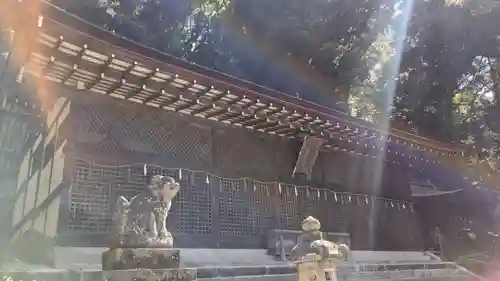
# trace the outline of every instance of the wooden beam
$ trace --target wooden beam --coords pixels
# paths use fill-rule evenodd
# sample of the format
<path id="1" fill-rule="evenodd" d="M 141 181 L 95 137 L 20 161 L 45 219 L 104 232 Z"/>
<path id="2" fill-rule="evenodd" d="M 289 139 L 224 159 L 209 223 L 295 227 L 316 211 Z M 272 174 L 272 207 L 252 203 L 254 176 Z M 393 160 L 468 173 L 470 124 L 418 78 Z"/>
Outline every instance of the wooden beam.
<path id="1" fill-rule="evenodd" d="M 86 90 L 92 90 L 92 88 L 101 82 L 101 81 L 104 77 L 104 73 L 108 68 L 114 58 L 114 55 L 110 55 L 112 56 L 109 56 L 106 62 L 101 66 L 97 68 L 99 70 L 98 71 L 93 73 L 96 75 L 94 80 L 90 84 L 86 86 Z M 82 63 L 81 60 L 80 63 Z"/>
<path id="2" fill-rule="evenodd" d="M 154 94 L 144 100 L 143 103 L 146 104 L 153 101 L 158 98 L 162 96 L 167 91 L 163 88 L 166 87 L 167 89 L 171 86 L 170 83 L 176 79 L 177 79 L 177 75 L 175 75 L 168 78 L 165 83 L 161 84 L 160 89 L 157 89 L 156 94 Z M 159 107 L 161 108 L 162 106 L 160 105 Z"/>
<path id="3" fill-rule="evenodd" d="M 73 67 L 63 78 L 61 82 L 61 84 L 66 84 L 66 83 L 76 71 L 78 69 L 78 65 L 81 60 L 87 49 L 87 45 L 84 45 L 78 53 L 76 57 L 74 58 Z M 59 47 L 55 48 L 58 49 L 58 48 Z"/>
<path id="4" fill-rule="evenodd" d="M 196 102 L 197 98 L 198 98 L 204 94 L 204 92 L 200 92 L 202 93 L 195 93 L 193 97 L 183 105 L 180 106 L 174 109 L 175 112 L 177 112 L 188 109 L 196 104 Z M 189 84 L 184 87 L 185 92 L 189 91 L 189 88 L 196 84 L 196 81 L 190 81 Z"/>
<path id="5" fill-rule="evenodd" d="M 208 104 L 204 105 L 197 109 L 195 109 L 191 111 L 191 115 L 196 115 L 201 114 L 213 108 L 214 108 L 214 103 L 221 100 L 224 96 L 225 98 L 225 93 L 221 93 L 216 96 L 212 98 L 208 98 L 207 96 L 207 100 L 210 100 L 210 104 Z"/>
<path id="6" fill-rule="evenodd" d="M 125 100 L 129 100 L 129 99 L 134 97 L 139 94 L 145 89 L 146 85 L 142 84 L 144 85 L 140 85 L 142 86 L 138 88 L 134 91 L 130 91 L 127 95 L 126 93 Z"/>

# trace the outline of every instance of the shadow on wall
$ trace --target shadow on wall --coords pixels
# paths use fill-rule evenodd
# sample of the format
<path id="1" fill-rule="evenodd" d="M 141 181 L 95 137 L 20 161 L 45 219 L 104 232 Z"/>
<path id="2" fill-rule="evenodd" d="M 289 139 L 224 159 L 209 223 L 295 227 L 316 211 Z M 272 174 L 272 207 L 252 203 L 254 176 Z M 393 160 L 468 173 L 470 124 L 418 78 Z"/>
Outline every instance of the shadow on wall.
<path id="1" fill-rule="evenodd" d="M 45 129 L 39 134 L 28 140 L 25 146 L 23 160 L 20 165 L 17 177 L 16 191 L 13 200 L 12 221 L 7 236 L 8 246 L 3 247 L 4 252 L 2 257 L 5 261 L 17 259 L 27 263 L 38 264 L 53 266 L 54 262 L 54 255 L 53 250 L 55 237 L 57 232 L 61 199 L 60 193 L 69 186 L 64 181 L 64 172 L 65 156 L 63 152 L 66 142 L 61 136 L 60 130 L 69 113 L 70 103 L 68 99 L 58 98 L 53 101 L 51 108 L 41 117 L 41 121 L 46 123 Z"/>
<path id="2" fill-rule="evenodd" d="M 27 263 L 45 265 L 51 267 L 55 266 L 54 239 L 46 236 L 46 235 L 33 229 L 29 229 L 19 238 L 14 241 L 15 242 L 10 245 L 10 249 L 9 253 L 12 253 L 16 257 L 5 257 L 10 259 L 17 258 Z"/>

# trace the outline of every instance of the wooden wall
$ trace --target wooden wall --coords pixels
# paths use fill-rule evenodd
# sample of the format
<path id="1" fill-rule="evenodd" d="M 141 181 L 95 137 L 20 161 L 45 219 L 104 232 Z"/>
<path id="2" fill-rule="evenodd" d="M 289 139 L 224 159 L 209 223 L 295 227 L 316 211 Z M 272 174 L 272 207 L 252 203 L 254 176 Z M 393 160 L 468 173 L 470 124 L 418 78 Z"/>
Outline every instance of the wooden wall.
<path id="1" fill-rule="evenodd" d="M 317 215 L 327 231 L 352 231 L 353 244 L 359 249 L 368 249 L 375 246 L 385 249 L 406 249 L 418 247 L 418 223 L 409 209 L 388 208 L 382 204 L 346 204 L 334 200 L 333 196 L 320 200 L 302 190 L 298 196 L 279 194 L 273 182 L 292 183 L 291 176 L 300 147 L 300 142 L 218 124 L 214 121 L 191 117 L 90 93 L 84 96 L 79 92 L 72 100 L 72 110 L 69 119 L 70 129 L 67 154 L 76 165 L 69 165 L 71 200 L 69 209 L 61 209 L 61 215 L 65 216 L 67 226 L 61 235 L 68 238 L 64 244 L 95 245 L 98 241 L 105 242 L 104 236 L 109 229 L 112 207 L 118 195 L 133 194 L 145 186 L 141 180 L 142 166 L 133 164 L 146 163 L 166 168 L 184 168 L 183 189 L 173 208 L 170 221 L 184 247 L 214 247 L 224 245 L 228 247 L 259 246 L 261 238 L 269 228 L 299 228 L 301 220 L 308 215 Z M 312 185 L 316 188 L 409 200 L 408 180 L 411 173 L 396 165 L 389 165 L 380 160 L 340 151 L 321 151 L 313 170 Z M 204 172 L 208 172 L 227 179 L 246 177 L 261 181 L 271 182 L 267 193 L 264 189 L 253 193 L 245 189 L 245 183 L 239 180 L 216 180 L 206 184 Z M 227 233 L 222 238 L 219 232 L 224 229 Z M 192 174 L 187 170 L 204 171 Z M 375 244 L 375 240 L 388 241 Z M 242 228 L 251 230 L 242 233 Z M 372 233 L 370 238 L 366 237 L 368 232 Z M 192 182 L 184 182 L 193 177 Z"/>
<path id="2" fill-rule="evenodd" d="M 54 239 L 57 234 L 61 191 L 65 188 L 64 177 L 65 157 L 63 151 L 66 141 L 60 130 L 70 111 L 70 103 L 68 99 L 58 97 L 47 109 L 44 115 L 47 130 L 34 138 L 26 146 L 25 154 L 19 170 L 13 215 L 11 242 L 21 258 L 29 261 L 45 263 L 51 263 L 51 249 Z"/>

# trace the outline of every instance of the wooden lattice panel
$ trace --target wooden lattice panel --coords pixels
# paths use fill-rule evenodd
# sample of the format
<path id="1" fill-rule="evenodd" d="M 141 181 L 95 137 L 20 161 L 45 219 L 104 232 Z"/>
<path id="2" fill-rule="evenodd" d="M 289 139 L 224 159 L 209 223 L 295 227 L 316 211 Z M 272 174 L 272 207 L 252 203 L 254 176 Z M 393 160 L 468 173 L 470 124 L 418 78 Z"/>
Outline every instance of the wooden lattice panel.
<path id="1" fill-rule="evenodd" d="M 407 245 L 412 245 L 417 238 L 414 214 L 410 209 L 377 203 L 353 196 L 350 201 L 348 195 L 324 191 L 284 184 L 259 182 L 248 179 L 224 179 L 201 172 L 150 167 L 150 173 L 171 176 L 180 182 L 181 189 L 174 201 L 167 225 L 175 235 L 199 235 L 195 237 L 211 237 L 215 239 L 252 239 L 256 241 L 270 229 L 287 229 L 298 230 L 303 219 L 310 215 L 317 217 L 322 223 L 322 229 L 327 232 L 351 232 L 353 245 L 358 249 L 369 249 L 375 241 L 379 246 L 385 244 L 380 239 L 389 241 L 386 246 L 403 248 Z M 92 164 L 82 161 L 77 161 L 71 186 L 71 202 L 69 230 L 81 233 L 110 233 L 112 225 L 111 220 L 117 197 L 124 196 L 130 199 L 147 186 L 142 165 L 122 166 L 111 166 Z"/>
<path id="2" fill-rule="evenodd" d="M 281 229 L 300 229 L 300 224 L 303 219 L 300 215 L 298 211 L 298 206 L 297 202 L 298 198 L 296 194 L 298 194 L 299 189 L 292 185 L 282 184 L 281 187 L 281 192 L 277 195 L 280 200 L 279 203 L 279 220 Z"/>
<path id="3" fill-rule="evenodd" d="M 210 235 L 212 232 L 213 219 L 212 221 L 213 214 L 212 193 L 211 191 L 210 182 L 207 183 L 206 173 L 186 172 L 182 172 L 181 188 L 180 192 L 173 204 L 172 211 L 172 217 L 175 217 L 175 225 L 173 226 L 176 232 L 190 234 Z"/>
<path id="4" fill-rule="evenodd" d="M 71 203 L 69 225 L 70 230 L 86 232 L 106 233 L 110 230 L 111 224 L 110 196 L 111 186 L 102 180 L 103 176 L 103 170 L 92 166 L 85 163 L 79 162 L 76 169 L 71 186 Z"/>
<path id="5" fill-rule="evenodd" d="M 300 210 L 300 214 L 308 214 L 324 222 L 329 220 L 332 218 L 326 218 L 324 215 L 323 208 L 325 207 L 324 200 L 321 200 L 321 193 L 316 190 L 311 189 L 303 189 L 302 194 L 302 199 L 300 204 L 301 206 Z"/>
<path id="6" fill-rule="evenodd" d="M 289 178 L 292 173 L 294 161 L 292 151 L 289 142 L 275 138 L 250 133 L 243 130 L 233 129 L 229 129 L 216 135 L 214 142 L 216 146 L 216 153 L 214 156 L 221 169 L 232 172 L 238 175 L 250 175 L 253 177 L 266 180 L 276 180 L 280 178 Z"/>
<path id="7" fill-rule="evenodd" d="M 246 182 L 242 180 L 221 179 L 219 184 L 221 191 L 219 197 L 219 218 L 220 230 L 223 237 L 228 235 L 233 237 L 250 236 L 258 236 L 259 227 L 257 223 L 258 219 L 258 213 L 254 202 L 252 202 L 245 191 Z"/>
<path id="8" fill-rule="evenodd" d="M 143 174 L 143 165 L 121 167 L 117 166 L 93 165 L 78 160 L 73 178 L 71 193 L 71 205 L 69 225 L 69 230 L 99 233 L 111 232 L 112 225 L 111 221 L 118 196 L 123 196 L 130 199 L 146 187 L 146 178 Z M 170 215 L 176 219 L 169 222 L 176 233 L 186 233 L 209 234 L 212 229 L 212 199 L 209 186 L 205 181 L 205 173 L 199 174 L 185 171 L 181 178 L 179 173 L 169 169 L 150 167 L 151 174 L 160 174 L 176 178 L 181 185 L 181 189 L 175 200 Z"/>
<path id="9" fill-rule="evenodd" d="M 93 148 L 110 149 L 114 151 L 161 155 L 179 166 L 206 167 L 210 158 L 210 130 L 201 126 L 193 126 L 184 119 L 174 115 L 154 112 L 150 112 L 146 109 L 138 110 L 126 107 L 90 105 L 75 105 L 72 111 L 72 123 L 75 129 L 77 137 L 69 138 L 76 143 L 89 145 Z"/>
<path id="10" fill-rule="evenodd" d="M 276 202 L 278 202 L 278 198 L 276 195 L 275 184 L 263 183 L 250 180 L 246 180 L 246 188 L 248 195 L 252 201 L 255 205 L 253 206 L 257 209 L 258 217 L 258 224 L 260 228 L 259 234 L 267 233 L 267 231 L 275 228 L 278 224 L 278 216 L 276 212 Z"/>

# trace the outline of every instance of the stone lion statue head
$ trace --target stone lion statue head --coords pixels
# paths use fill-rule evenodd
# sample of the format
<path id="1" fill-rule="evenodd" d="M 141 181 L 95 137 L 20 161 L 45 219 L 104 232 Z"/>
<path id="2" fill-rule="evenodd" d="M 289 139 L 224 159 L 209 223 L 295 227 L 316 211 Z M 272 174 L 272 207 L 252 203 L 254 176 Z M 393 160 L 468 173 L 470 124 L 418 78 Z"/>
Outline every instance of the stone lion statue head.
<path id="1" fill-rule="evenodd" d="M 154 196 L 155 196 L 162 202 L 169 202 L 175 197 L 178 192 L 180 188 L 179 183 L 175 181 L 172 177 L 156 175 L 151 178 L 151 182 L 149 188 L 152 192 Z"/>

